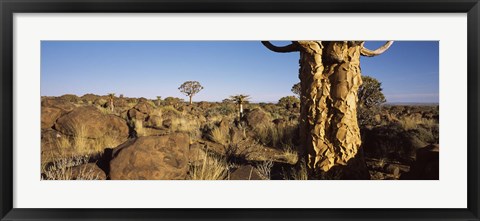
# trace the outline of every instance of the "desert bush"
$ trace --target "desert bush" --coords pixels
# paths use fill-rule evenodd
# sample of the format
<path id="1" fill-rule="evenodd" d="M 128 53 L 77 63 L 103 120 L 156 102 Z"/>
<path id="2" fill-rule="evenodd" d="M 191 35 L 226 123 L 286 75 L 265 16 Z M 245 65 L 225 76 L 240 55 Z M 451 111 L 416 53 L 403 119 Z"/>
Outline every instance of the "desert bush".
<path id="1" fill-rule="evenodd" d="M 195 180 L 223 180 L 227 178 L 229 171 L 229 166 L 224 158 L 218 156 L 214 156 L 210 154 L 205 154 L 202 165 L 197 166 L 191 165 L 189 171 L 190 179 Z M 207 151 L 208 153 L 208 148 Z"/>
<path id="2" fill-rule="evenodd" d="M 172 123 L 170 129 L 175 132 L 184 132 L 188 133 L 191 139 L 192 140 L 200 137 L 201 135 L 200 127 L 200 123 L 196 120 L 192 118 L 180 117 L 181 118 L 176 118 L 172 119 Z"/>
<path id="3" fill-rule="evenodd" d="M 212 108 L 207 109 L 205 112 L 205 117 L 222 116 L 231 116 L 235 115 L 237 110 L 236 109 L 235 104 L 231 103 L 222 103 L 217 105 L 216 105 Z"/>
<path id="4" fill-rule="evenodd" d="M 113 148 L 117 146 L 122 143 L 122 140 L 116 135 L 108 133 L 101 137 L 96 139 L 90 139 L 85 136 L 86 132 L 86 126 L 77 125 L 75 131 L 75 136 L 60 135 L 55 141 L 55 146 L 53 156 L 54 154 L 54 159 L 63 157 L 72 156 L 90 156 L 97 155 L 103 153 L 105 148 Z M 47 159 L 41 159 L 44 160 L 49 160 Z"/>
<path id="5" fill-rule="evenodd" d="M 283 97 L 278 101 L 278 105 L 284 108 L 288 109 L 299 108 L 300 106 L 300 99 L 294 96 L 285 96 L 287 97 Z"/>
<path id="6" fill-rule="evenodd" d="M 79 180 L 96 180 L 100 179 L 98 172 L 90 168 L 86 167 L 82 168 L 79 172 L 75 173 L 71 167 L 78 166 L 89 162 L 89 158 L 86 156 L 77 156 L 73 157 L 67 157 L 59 159 L 55 161 L 50 164 L 42 166 L 42 173 L 41 180 L 70 180 L 74 179 Z"/>
<path id="7" fill-rule="evenodd" d="M 422 147 L 427 144 L 420 139 L 431 139 L 431 136 L 427 135 L 429 131 L 415 129 L 406 131 L 401 124 L 394 122 L 387 125 L 376 127 L 372 129 L 362 129 L 362 145 L 365 151 L 366 156 L 374 158 L 387 158 L 391 160 L 397 160 L 402 162 L 406 162 L 414 158 L 416 149 Z"/>
<path id="8" fill-rule="evenodd" d="M 210 132 L 209 137 L 211 141 L 224 145 L 228 145 L 230 142 L 230 137 L 229 130 L 230 129 L 221 127 L 223 128 L 216 126 L 218 127 L 214 127 Z"/>
<path id="9" fill-rule="evenodd" d="M 298 121 L 289 121 L 285 123 L 277 125 L 271 122 L 266 123 L 253 128 L 254 138 L 260 143 L 264 145 L 269 146 L 280 148 L 285 148 L 297 144 L 298 138 Z"/>
<path id="10" fill-rule="evenodd" d="M 405 130 L 416 129 L 423 126 L 426 127 L 433 127 L 439 123 L 434 119 L 428 119 L 424 118 L 420 115 L 421 116 L 415 116 L 409 115 L 407 116 L 401 117 L 399 120 L 399 122 Z"/>
<path id="11" fill-rule="evenodd" d="M 306 163 L 302 161 L 299 161 L 297 164 L 289 169 L 287 169 L 283 168 L 282 171 L 283 179 L 286 180 L 308 180 L 308 172 L 307 170 Z"/>
<path id="12" fill-rule="evenodd" d="M 298 154 L 299 153 L 292 148 L 290 147 L 286 147 L 288 148 L 284 148 L 280 157 L 284 159 L 285 159 L 288 164 L 292 164 L 292 165 L 297 163 L 299 158 Z"/>
<path id="13" fill-rule="evenodd" d="M 59 97 L 59 98 L 66 101 L 73 103 L 77 103 L 81 100 L 77 95 L 71 94 L 66 94 Z"/>
<path id="14" fill-rule="evenodd" d="M 109 108 L 103 107 L 104 106 L 99 106 L 95 105 L 95 106 L 102 114 L 106 115 L 111 114 L 116 115 L 118 116 L 119 114 L 117 112 L 113 111 Z"/>
<path id="15" fill-rule="evenodd" d="M 166 97 L 163 102 L 165 105 L 178 106 L 178 104 L 183 103 L 184 101 L 184 100 L 179 98 L 173 97 Z"/>
<path id="16" fill-rule="evenodd" d="M 273 162 L 272 160 L 268 160 L 260 163 L 257 163 L 255 167 L 257 170 L 259 174 L 263 179 L 270 180 L 271 178 L 271 170 L 273 166 Z"/>
<path id="17" fill-rule="evenodd" d="M 377 126 L 382 124 L 382 119 L 380 118 L 382 114 L 383 108 L 380 106 L 375 106 L 373 107 L 367 108 L 363 107 L 359 107 L 357 110 L 357 117 L 358 123 L 360 128 L 364 128 L 370 126 Z"/>
<path id="18" fill-rule="evenodd" d="M 357 117 L 358 123 L 360 127 L 375 126 L 380 124 L 380 120 L 375 117 L 379 116 L 382 110 L 381 105 L 386 102 L 386 100 L 382 92 L 381 83 L 376 79 L 372 77 L 366 76 L 362 76 L 362 84 L 359 88 L 358 93 L 358 100 L 357 102 L 358 106 L 357 111 Z"/>

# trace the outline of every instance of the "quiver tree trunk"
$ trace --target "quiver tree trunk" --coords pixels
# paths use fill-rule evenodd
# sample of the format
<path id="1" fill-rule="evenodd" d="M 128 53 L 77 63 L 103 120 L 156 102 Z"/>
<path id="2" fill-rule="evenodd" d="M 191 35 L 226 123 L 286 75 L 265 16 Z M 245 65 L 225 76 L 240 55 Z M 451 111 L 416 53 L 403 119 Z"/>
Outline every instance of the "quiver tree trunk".
<path id="1" fill-rule="evenodd" d="M 363 47 L 363 42 L 347 41 L 330 42 L 326 41 L 298 41 L 284 47 L 277 47 L 268 42 L 261 42 L 269 49 L 276 52 L 285 52 L 300 51 L 300 63 L 299 76 L 301 84 L 300 144 L 299 153 L 305 158 L 310 178 L 367 179 L 369 178 L 360 148 L 361 142 L 360 131 L 358 126 L 356 109 L 358 88 L 362 83 L 360 69 L 360 55 L 373 56 L 383 53 L 391 45 L 391 41 L 383 47 L 375 51 L 371 51 Z"/>
<path id="2" fill-rule="evenodd" d="M 241 102 L 239 105 L 239 118 L 240 120 L 243 116 L 243 105 Z"/>
<path id="3" fill-rule="evenodd" d="M 336 165 L 347 165 L 348 161 L 356 156 L 361 143 L 360 132 L 357 121 L 356 112 L 357 92 L 361 82 L 361 77 L 359 64 L 360 56 L 360 45 L 350 42 L 320 42 L 310 41 L 308 42 L 299 42 L 300 48 L 300 72 L 299 77 L 301 81 L 301 118 L 300 125 L 301 143 L 306 153 L 308 168 L 315 173 L 328 171 Z"/>

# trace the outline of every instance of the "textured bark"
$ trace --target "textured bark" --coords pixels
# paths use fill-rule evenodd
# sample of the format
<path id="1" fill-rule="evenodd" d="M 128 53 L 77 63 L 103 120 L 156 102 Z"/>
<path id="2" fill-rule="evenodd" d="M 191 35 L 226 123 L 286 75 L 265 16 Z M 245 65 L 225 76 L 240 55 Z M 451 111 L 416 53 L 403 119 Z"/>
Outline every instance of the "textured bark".
<path id="1" fill-rule="evenodd" d="M 361 144 L 360 133 L 356 116 L 356 105 L 358 88 L 361 84 L 361 79 L 359 63 L 361 45 L 354 42 L 332 42 L 306 41 L 298 43 L 300 47 L 300 73 L 299 77 L 301 81 L 301 115 L 300 130 L 302 146 L 306 152 L 308 168 L 312 171 L 327 171 L 335 165 L 346 165 L 349 160 L 355 157 Z"/>
<path id="2" fill-rule="evenodd" d="M 113 99 L 110 99 L 110 109 L 113 113 L 114 109 L 114 103 Z"/>
<path id="3" fill-rule="evenodd" d="M 242 118 L 243 116 L 243 104 L 240 103 L 239 106 L 239 118 Z"/>
<path id="4" fill-rule="evenodd" d="M 285 52 L 300 51 L 300 66 L 299 75 L 301 87 L 300 144 L 299 154 L 305 156 L 310 178 L 329 178 L 352 179 L 364 179 L 369 177 L 360 149 L 361 139 L 357 119 L 357 93 L 362 82 L 360 70 L 360 55 L 375 56 L 384 52 L 391 46 L 392 42 L 388 42 L 380 48 L 374 51 L 369 50 L 363 47 L 364 42 L 358 41 L 298 41 L 284 47 L 277 47 L 268 42 L 262 42 L 266 47 L 275 52 Z"/>

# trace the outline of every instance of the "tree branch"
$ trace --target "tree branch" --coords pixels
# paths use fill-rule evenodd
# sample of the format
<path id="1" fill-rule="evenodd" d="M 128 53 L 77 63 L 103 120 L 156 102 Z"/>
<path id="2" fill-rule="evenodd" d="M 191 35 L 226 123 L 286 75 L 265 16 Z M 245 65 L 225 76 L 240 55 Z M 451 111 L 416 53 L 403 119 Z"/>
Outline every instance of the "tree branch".
<path id="1" fill-rule="evenodd" d="M 387 50 L 388 50 L 391 45 L 392 45 L 394 41 L 387 41 L 384 45 L 377 49 L 373 51 L 362 46 L 361 53 L 364 56 L 371 57 L 379 55 L 383 53 Z"/>
<path id="2" fill-rule="evenodd" d="M 293 43 L 286 46 L 278 47 L 272 44 L 268 41 L 261 41 L 264 46 L 270 50 L 275 52 L 284 53 L 290 52 L 299 51 L 299 49 L 297 45 Z"/>

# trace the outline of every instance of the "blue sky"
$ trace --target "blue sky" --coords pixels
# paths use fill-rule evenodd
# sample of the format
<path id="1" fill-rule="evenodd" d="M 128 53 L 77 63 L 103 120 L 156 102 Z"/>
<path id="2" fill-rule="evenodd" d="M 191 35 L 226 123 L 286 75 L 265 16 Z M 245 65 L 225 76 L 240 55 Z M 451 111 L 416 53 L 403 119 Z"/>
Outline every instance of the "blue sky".
<path id="1" fill-rule="evenodd" d="M 110 93 L 123 94 L 128 97 L 139 97 L 154 98 L 158 96 L 166 97 L 171 96 L 187 99 L 177 88 L 184 82 L 190 80 L 199 81 L 205 88 L 194 97 L 194 101 L 220 101 L 234 94 L 249 94 L 254 102 L 276 102 L 282 97 L 292 95 L 291 86 L 298 82 L 298 65 L 299 53 L 275 53 L 268 50 L 258 41 L 41 41 L 41 96 L 59 96 L 65 94 L 75 94 L 80 96 L 87 93 L 103 95 Z M 361 61 L 362 74 L 377 78 L 381 83 L 388 102 L 420 102 L 437 103 L 439 90 L 439 68 L 438 41 L 397 41 L 382 55 L 371 58 L 363 57 Z M 373 49 L 379 46 L 384 42 L 367 42 L 366 46 Z"/>

